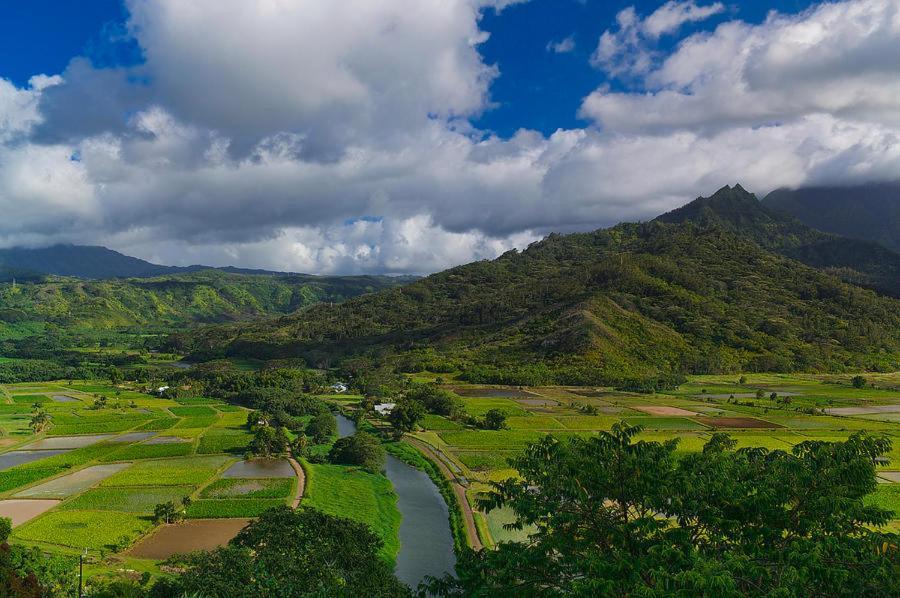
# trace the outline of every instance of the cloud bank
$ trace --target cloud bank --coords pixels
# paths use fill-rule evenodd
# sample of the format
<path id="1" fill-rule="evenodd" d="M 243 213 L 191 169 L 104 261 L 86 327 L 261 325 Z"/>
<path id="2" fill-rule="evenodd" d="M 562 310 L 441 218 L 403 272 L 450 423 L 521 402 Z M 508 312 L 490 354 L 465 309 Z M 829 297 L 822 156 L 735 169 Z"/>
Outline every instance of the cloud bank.
<path id="1" fill-rule="evenodd" d="M 145 61 L 136 67 L 100 69 L 77 57 L 63 73 L 36 76 L 25 89 L 0 80 L 0 244 L 96 243 L 169 264 L 211 263 L 324 273 L 377 272 L 428 272 L 522 246 L 552 230 L 582 230 L 650 217 L 734 181 L 760 193 L 782 186 L 900 178 L 900 11 L 900 0 L 859 0 L 820 5 L 798 15 L 771 14 L 761 25 L 732 20 L 682 39 L 668 55 L 657 54 L 653 41 L 725 11 L 720 3 L 669 2 L 645 17 L 628 8 L 599 40 L 593 66 L 624 85 L 600 87 L 584 99 L 579 111 L 593 125 L 546 135 L 525 129 L 505 140 L 474 129 L 469 120 L 491 107 L 490 84 L 502 73 L 479 54 L 481 11 L 511 4 L 496 0 L 350 0 L 346 1 L 130 0 L 128 30 L 142 49 Z"/>

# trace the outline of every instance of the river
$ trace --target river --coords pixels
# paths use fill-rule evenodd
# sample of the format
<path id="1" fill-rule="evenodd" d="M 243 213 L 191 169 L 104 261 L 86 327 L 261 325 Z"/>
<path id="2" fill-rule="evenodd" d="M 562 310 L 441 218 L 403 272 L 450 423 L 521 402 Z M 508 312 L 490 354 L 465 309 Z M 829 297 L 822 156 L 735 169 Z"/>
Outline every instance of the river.
<path id="1" fill-rule="evenodd" d="M 449 524 L 449 513 L 447 505 L 439 490 L 426 473 L 419 470 L 388 454 L 385 474 L 391 482 L 398 497 L 397 506 L 402 516 L 399 533 L 400 549 L 396 564 L 396 574 L 398 578 L 415 589 L 426 576 L 440 577 L 454 569 L 455 561 L 454 544 Z M 355 422 L 341 415 L 337 415 L 338 431 L 341 437 L 352 435 L 356 430 Z"/>

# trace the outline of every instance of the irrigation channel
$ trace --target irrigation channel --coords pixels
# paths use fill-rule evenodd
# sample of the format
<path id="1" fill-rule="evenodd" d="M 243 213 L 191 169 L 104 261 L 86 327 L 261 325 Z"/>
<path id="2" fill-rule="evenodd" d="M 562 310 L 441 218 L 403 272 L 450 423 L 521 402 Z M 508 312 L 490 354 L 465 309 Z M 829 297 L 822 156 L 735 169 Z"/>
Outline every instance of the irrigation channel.
<path id="1" fill-rule="evenodd" d="M 385 474 L 391 482 L 398 497 L 397 507 L 402 516 L 399 533 L 400 547 L 396 565 L 396 576 L 414 589 L 427 576 L 440 577 L 454 569 L 455 561 L 454 544 L 450 528 L 448 507 L 439 490 L 426 473 L 419 470 L 388 454 Z M 355 434 L 356 426 L 352 420 L 337 414 L 339 436 L 343 437 Z"/>

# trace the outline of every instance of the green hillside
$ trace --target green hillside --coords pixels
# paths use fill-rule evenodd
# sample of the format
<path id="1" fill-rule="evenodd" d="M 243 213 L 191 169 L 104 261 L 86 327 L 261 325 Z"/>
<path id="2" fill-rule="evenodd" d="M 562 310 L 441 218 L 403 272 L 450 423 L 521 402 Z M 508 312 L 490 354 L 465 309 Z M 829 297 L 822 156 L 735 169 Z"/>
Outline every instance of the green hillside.
<path id="1" fill-rule="evenodd" d="M 306 275 L 256 275 L 229 273 L 214 269 L 184 274 L 174 274 L 151 278 L 88 281 L 70 278 L 51 277 L 38 282 L 0 284 L 0 335 L 5 331 L 9 335 L 35 322 L 50 323 L 65 327 L 86 327 L 107 329 L 144 326 L 171 327 L 193 323 L 243 320 L 267 315 L 284 314 L 320 301 L 338 302 L 363 294 L 383 289 L 408 280 L 373 276 L 343 277 L 318 277 Z"/>
<path id="2" fill-rule="evenodd" d="M 716 220 L 683 219 L 680 223 L 625 224 L 587 234 L 553 235 L 521 252 L 511 251 L 495 260 L 470 264 L 433 275 L 412 284 L 355 299 L 340 305 L 318 305 L 278 319 L 248 325 L 219 327 L 175 337 L 177 346 L 205 359 L 224 355 L 266 357 L 302 356 L 315 366 L 357 354 L 398 364 L 404 369 L 461 370 L 469 381 L 522 384 L 614 384 L 638 386 L 666 385 L 681 374 L 745 371 L 815 371 L 896 367 L 900 358 L 900 302 L 845 283 L 833 276 L 773 252 L 753 241 L 755 234 L 739 234 Z"/>
<path id="3" fill-rule="evenodd" d="M 900 254 L 872 241 L 854 239 L 824 232 L 810 227 L 788 214 L 766 207 L 770 202 L 763 204 L 752 194 L 738 186 L 725 187 L 709 198 L 701 198 L 657 218 L 660 221 L 673 223 L 691 221 L 706 225 L 714 225 L 751 239 L 765 248 L 817 268 L 826 270 L 850 283 L 868 287 L 900 298 Z"/>
<path id="4" fill-rule="evenodd" d="M 896 252 L 900 252 L 900 182 L 891 182 L 835 187 L 815 187 L 796 189 L 780 189 L 772 192 L 763 199 L 763 204 L 770 209 L 788 214 L 816 229 L 853 238 L 874 241 Z"/>

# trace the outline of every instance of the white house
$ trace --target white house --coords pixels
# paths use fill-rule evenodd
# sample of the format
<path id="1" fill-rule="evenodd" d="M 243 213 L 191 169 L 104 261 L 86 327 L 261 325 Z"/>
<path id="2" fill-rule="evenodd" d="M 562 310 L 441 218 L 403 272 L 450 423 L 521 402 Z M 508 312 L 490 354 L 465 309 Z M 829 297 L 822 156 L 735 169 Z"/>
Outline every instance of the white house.
<path id="1" fill-rule="evenodd" d="M 330 387 L 336 393 L 342 393 L 347 392 L 348 386 L 342 382 L 337 382 Z"/>
<path id="2" fill-rule="evenodd" d="M 391 413 L 391 412 L 396 405 L 395 403 L 381 403 L 375 405 L 374 408 L 375 412 L 381 416 L 385 416 Z"/>
<path id="3" fill-rule="evenodd" d="M 157 393 L 161 395 L 162 394 L 170 388 L 169 386 L 162 386 L 157 389 Z"/>

